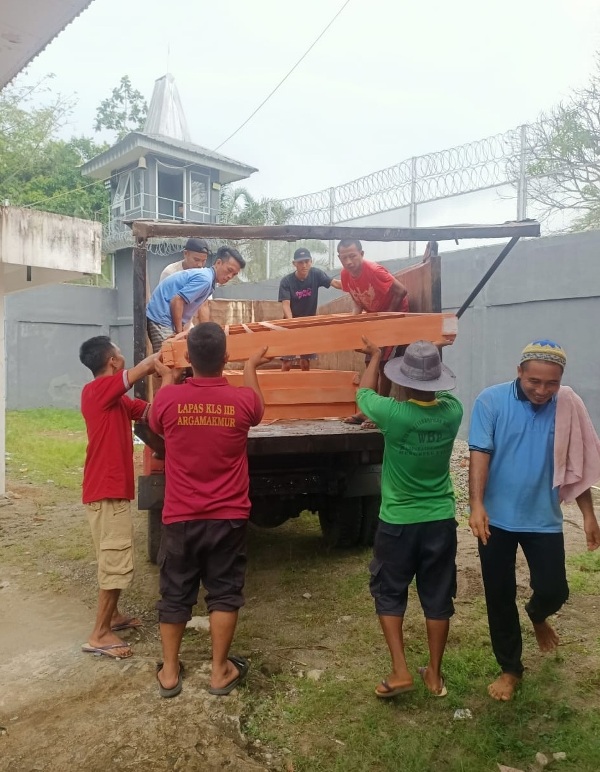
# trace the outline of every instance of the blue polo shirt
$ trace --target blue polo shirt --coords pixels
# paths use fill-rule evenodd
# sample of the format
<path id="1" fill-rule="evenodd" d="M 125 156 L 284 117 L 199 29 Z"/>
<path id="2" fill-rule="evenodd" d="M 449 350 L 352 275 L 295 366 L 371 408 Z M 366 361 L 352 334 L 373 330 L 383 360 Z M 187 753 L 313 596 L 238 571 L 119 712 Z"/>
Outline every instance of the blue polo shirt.
<path id="1" fill-rule="evenodd" d="M 214 268 L 187 269 L 175 273 L 160 282 L 152 294 L 147 306 L 146 314 L 148 318 L 156 323 L 165 327 L 172 327 L 172 320 L 170 306 L 171 300 L 177 295 L 181 296 L 185 302 L 182 320 L 184 325 L 190 321 L 199 307 L 207 300 L 214 290 L 216 279 Z"/>
<path id="2" fill-rule="evenodd" d="M 484 496 L 484 504 L 492 525 L 513 532 L 561 533 L 563 520 L 559 502 L 558 488 L 553 489 L 553 465 L 556 398 L 541 406 L 535 406 L 526 398 L 518 380 L 486 388 L 477 398 L 473 406 L 469 436 L 469 449 L 490 453 L 489 474 Z"/>

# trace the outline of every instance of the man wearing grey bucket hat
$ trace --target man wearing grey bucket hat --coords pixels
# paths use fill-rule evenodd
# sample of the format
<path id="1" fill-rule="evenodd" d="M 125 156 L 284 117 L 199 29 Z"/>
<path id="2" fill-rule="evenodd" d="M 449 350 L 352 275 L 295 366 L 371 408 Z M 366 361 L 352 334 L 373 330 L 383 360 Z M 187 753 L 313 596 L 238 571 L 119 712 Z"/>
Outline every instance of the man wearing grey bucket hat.
<path id="1" fill-rule="evenodd" d="M 406 610 L 409 584 L 416 577 L 417 590 L 426 621 L 429 655 L 429 663 L 417 670 L 432 696 L 443 697 L 448 693 L 441 671 L 441 664 L 449 629 L 449 621 L 454 612 L 453 600 L 456 589 L 456 549 L 457 545 L 454 492 L 449 472 L 450 456 L 463 414 L 461 402 L 445 390 L 455 389 L 455 375 L 442 363 L 438 348 L 428 341 L 417 341 L 408 346 L 403 357 L 391 360 L 385 366 L 385 374 L 392 381 L 404 387 L 409 395 L 406 402 L 378 395 L 376 391 L 381 353 L 377 346 L 364 338 L 364 352 L 371 355 L 371 360 L 361 380 L 357 396 L 358 408 L 383 432 L 385 445 L 381 479 L 381 506 L 370 570 L 370 587 L 381 626 L 392 659 L 392 673 L 375 688 L 376 697 L 387 698 L 412 690 L 414 683 L 406 662 L 403 639 L 403 618 Z"/>

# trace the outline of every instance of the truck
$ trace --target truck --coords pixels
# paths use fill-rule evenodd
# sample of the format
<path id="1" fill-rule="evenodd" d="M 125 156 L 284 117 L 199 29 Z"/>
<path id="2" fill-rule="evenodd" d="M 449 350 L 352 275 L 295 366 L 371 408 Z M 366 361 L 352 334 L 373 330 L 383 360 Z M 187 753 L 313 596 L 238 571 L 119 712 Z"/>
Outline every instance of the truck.
<path id="1" fill-rule="evenodd" d="M 247 448 L 249 463 L 251 509 L 250 521 L 261 528 L 276 527 L 306 511 L 317 513 L 323 537 L 330 547 L 343 548 L 372 545 L 380 508 L 380 481 L 384 442 L 380 431 L 329 420 L 294 420 L 261 424 L 250 431 Z M 466 225 L 431 228 L 388 228 L 333 226 L 235 226 L 212 224 L 191 224 L 143 220 L 129 222 L 136 242 L 133 257 L 134 360 L 136 364 L 146 356 L 147 253 L 149 240 L 156 238 L 194 237 L 233 240 L 250 238 L 294 241 L 304 239 L 336 240 L 350 238 L 366 241 L 427 241 L 428 245 L 423 260 L 395 274 L 408 288 L 412 313 L 441 313 L 441 260 L 437 247 L 437 241 L 470 238 L 509 238 L 499 255 L 456 313 L 459 319 L 521 237 L 540 235 L 540 223 L 530 220 L 493 225 Z M 138 508 L 148 512 L 148 558 L 156 563 L 160 540 L 165 483 L 164 470 L 164 448 L 143 424 L 136 424 L 133 431 L 145 443 L 144 472 L 138 479 Z M 348 298 L 342 297 L 318 309 L 328 314 L 348 311 Z M 144 380 L 135 385 L 135 396 L 144 399 L 149 397 L 148 383 Z M 341 359 L 333 357 L 333 366 L 339 366 Z"/>

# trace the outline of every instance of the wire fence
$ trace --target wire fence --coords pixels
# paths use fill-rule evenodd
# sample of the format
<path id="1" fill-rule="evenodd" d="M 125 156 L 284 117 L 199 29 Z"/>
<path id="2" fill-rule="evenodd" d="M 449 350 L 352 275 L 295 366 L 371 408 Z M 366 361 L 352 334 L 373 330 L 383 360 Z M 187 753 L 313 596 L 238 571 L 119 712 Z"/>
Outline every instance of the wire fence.
<path id="1" fill-rule="evenodd" d="M 417 205 L 481 190 L 513 184 L 517 190 L 517 203 L 516 220 L 526 217 L 526 179 L 527 125 L 516 129 L 441 151 L 411 158 L 342 185 L 280 201 L 281 205 L 294 210 L 293 221 L 298 224 L 313 225 L 334 224 L 409 206 L 411 225 L 415 225 Z"/>

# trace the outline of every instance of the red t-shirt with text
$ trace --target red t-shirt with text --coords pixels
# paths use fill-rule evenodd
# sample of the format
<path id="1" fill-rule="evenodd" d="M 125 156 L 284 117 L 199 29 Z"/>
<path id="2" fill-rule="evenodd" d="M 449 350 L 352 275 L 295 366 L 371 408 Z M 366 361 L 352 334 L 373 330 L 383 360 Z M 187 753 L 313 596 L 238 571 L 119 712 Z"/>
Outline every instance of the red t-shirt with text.
<path id="1" fill-rule="evenodd" d="M 131 421 L 142 419 L 149 405 L 142 399 L 131 399 L 125 394 L 130 388 L 126 369 L 113 375 L 99 377 L 84 386 L 81 397 L 81 411 L 86 423 L 88 442 L 83 477 L 83 504 L 108 499 L 125 499 L 132 500 L 135 496 L 132 429 Z"/>
<path id="2" fill-rule="evenodd" d="M 345 268 L 341 270 L 340 278 L 343 290 L 349 293 L 357 305 L 366 312 L 382 312 L 388 310 L 393 298 L 392 287 L 394 283 L 394 278 L 388 270 L 379 264 L 363 260 L 361 266 L 361 274 L 357 277 L 353 277 Z M 408 297 L 405 294 L 398 312 L 409 312 Z"/>
<path id="3" fill-rule="evenodd" d="M 149 418 L 151 429 L 164 437 L 166 450 L 165 468 L 166 480 L 163 520 L 164 524 L 199 519 L 244 519 L 249 517 L 250 509 L 247 449 L 247 437 L 250 428 L 261 422 L 263 409 L 259 396 L 250 388 L 230 386 L 224 377 L 216 378 L 190 378 L 180 385 L 171 385 L 161 388 L 155 396 Z"/>

